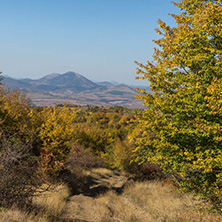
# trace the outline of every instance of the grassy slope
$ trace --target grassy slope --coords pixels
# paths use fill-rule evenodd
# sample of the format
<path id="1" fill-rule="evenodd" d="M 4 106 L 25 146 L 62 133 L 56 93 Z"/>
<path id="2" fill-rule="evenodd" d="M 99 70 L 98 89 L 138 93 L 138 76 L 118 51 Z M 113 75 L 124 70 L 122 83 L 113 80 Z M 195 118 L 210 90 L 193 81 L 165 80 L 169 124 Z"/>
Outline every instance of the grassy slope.
<path id="1" fill-rule="evenodd" d="M 168 185 L 164 185 L 158 182 L 137 182 L 127 186 L 126 186 L 122 194 L 118 195 L 113 191 L 109 191 L 94 198 L 80 194 L 78 195 L 71 196 L 66 185 L 58 185 L 52 189 L 35 198 L 34 201 L 38 209 L 38 214 L 22 212 L 17 209 L 13 208 L 9 210 L 0 212 L 0 222 L 13 222 L 17 221 L 28 222 L 50 222 L 54 221 L 73 222 L 77 221 L 98 222 L 139 222 L 178 221 L 182 222 L 199 221 L 211 222 L 222 221 L 222 217 L 208 214 L 203 214 L 199 213 L 196 207 L 196 202 L 192 199 L 190 195 L 180 194 L 172 192 L 172 188 Z"/>

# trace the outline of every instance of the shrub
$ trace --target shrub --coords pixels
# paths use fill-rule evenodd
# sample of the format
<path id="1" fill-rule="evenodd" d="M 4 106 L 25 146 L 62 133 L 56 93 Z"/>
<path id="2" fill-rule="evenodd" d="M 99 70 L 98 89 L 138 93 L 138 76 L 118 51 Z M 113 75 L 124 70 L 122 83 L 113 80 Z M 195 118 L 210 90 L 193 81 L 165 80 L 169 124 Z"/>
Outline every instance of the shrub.
<path id="1" fill-rule="evenodd" d="M 26 96 L 26 95 L 18 91 L 12 91 L 7 89 L 3 86 L 0 85 L 0 128 L 1 130 L 9 135 L 13 135 L 15 138 L 19 131 L 19 136 L 24 142 L 28 142 L 32 139 L 31 120 L 31 116 L 30 116 L 32 108 L 30 102 L 30 101 Z"/>
<path id="2" fill-rule="evenodd" d="M 67 160 L 66 165 L 70 170 L 76 174 L 83 170 L 87 170 L 93 168 L 97 168 L 104 167 L 104 164 L 100 157 L 97 156 L 88 149 L 84 149 L 81 145 L 74 145 Z"/>
<path id="3" fill-rule="evenodd" d="M 5 207 L 9 207 L 16 204 L 20 207 L 22 207 L 30 205 L 32 198 L 37 186 L 41 184 L 41 178 L 38 172 L 37 167 L 37 160 L 34 156 L 31 151 L 31 144 L 25 144 L 16 138 L 10 137 L 8 138 L 2 135 L 0 137 L 0 182 L 0 206 Z"/>

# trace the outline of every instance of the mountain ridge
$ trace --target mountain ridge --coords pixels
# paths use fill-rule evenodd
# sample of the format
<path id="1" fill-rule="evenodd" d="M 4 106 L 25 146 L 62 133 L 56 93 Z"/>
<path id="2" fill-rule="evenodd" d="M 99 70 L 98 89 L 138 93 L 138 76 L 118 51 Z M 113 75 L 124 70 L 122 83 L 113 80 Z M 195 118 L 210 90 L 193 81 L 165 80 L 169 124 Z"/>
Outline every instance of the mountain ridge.
<path id="1" fill-rule="evenodd" d="M 138 95 L 137 91 L 133 88 L 124 84 L 116 85 L 106 81 L 100 83 L 98 82 L 96 83 L 88 79 L 82 75 L 75 72 L 70 71 L 62 74 L 56 73 L 49 74 L 39 79 L 28 79 L 30 78 L 16 80 L 10 77 L 3 77 L 3 81 L 4 85 L 10 89 L 14 89 L 19 90 L 26 93 L 31 99 L 33 104 L 37 106 L 52 106 L 63 103 L 67 103 L 79 105 L 113 106 L 117 105 L 132 108 L 143 108 L 141 101 L 135 98 L 135 95 Z"/>

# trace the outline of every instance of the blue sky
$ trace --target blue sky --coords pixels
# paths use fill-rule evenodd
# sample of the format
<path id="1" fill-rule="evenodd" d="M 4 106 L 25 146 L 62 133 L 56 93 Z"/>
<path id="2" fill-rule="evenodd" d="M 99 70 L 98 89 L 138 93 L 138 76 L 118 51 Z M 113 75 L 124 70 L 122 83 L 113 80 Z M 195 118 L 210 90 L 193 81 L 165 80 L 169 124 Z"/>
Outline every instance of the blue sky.
<path id="1" fill-rule="evenodd" d="M 1 32 L 0 37 L 0 70 L 3 74 L 18 78 L 39 78 L 47 74 L 54 73 L 63 73 L 69 71 L 74 71 L 83 75 L 92 80 L 99 81 L 115 81 L 130 84 L 141 84 L 146 85 L 146 82 L 135 80 L 136 74 L 136 67 L 135 60 L 144 63 L 148 60 L 152 60 L 153 49 L 155 45 L 151 40 L 159 38 L 153 29 L 158 27 L 157 20 L 160 18 L 168 24 L 174 26 L 174 20 L 167 13 L 179 14 L 179 9 L 174 6 L 170 0 L 59 0 L 0 0 L 0 28 Z"/>

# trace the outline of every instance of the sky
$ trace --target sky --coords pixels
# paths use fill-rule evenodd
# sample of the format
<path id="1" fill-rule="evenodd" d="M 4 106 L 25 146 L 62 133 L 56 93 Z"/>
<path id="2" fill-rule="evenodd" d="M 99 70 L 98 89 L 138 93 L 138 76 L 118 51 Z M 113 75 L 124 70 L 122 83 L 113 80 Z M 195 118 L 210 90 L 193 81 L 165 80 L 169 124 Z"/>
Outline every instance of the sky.
<path id="1" fill-rule="evenodd" d="M 137 61 L 145 64 L 147 60 L 152 61 L 153 48 L 156 46 L 151 40 L 161 38 L 156 33 L 154 29 L 158 27 L 157 22 L 159 18 L 171 26 L 175 26 L 174 19 L 167 14 L 169 13 L 176 14 L 180 13 L 179 9 L 172 4 L 170 0 L 58 0 L 0 0 L 0 7 L 1 11 L 0 16 L 0 70 L 3 75 L 8 75 L 15 78 L 28 78 L 37 79 L 51 73 L 64 73 L 68 71 L 74 71 L 94 81 L 114 81 L 134 85 L 146 85 L 146 80 L 135 80 L 137 66 L 133 61 Z"/>

